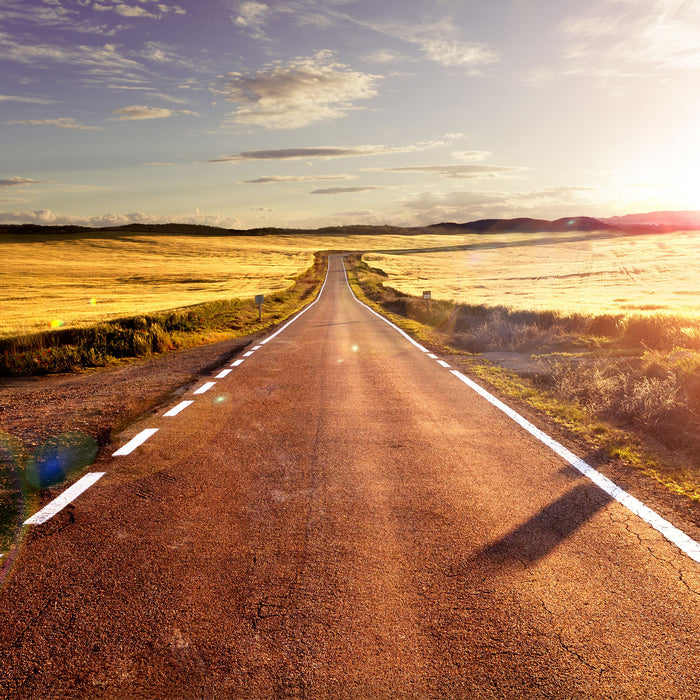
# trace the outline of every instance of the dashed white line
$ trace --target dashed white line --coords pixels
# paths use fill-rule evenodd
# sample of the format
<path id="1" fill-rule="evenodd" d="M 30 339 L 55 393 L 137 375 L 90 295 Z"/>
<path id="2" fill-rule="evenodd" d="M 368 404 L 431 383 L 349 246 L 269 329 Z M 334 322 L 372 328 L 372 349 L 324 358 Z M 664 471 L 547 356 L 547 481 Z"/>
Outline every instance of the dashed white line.
<path id="1" fill-rule="evenodd" d="M 256 351 L 262 347 L 261 345 L 258 345 L 254 347 L 251 349 L 254 351 Z"/>
<path id="2" fill-rule="evenodd" d="M 29 518 L 24 521 L 24 525 L 38 525 L 44 523 L 56 514 L 101 478 L 106 472 L 96 472 L 87 474 L 39 511 Z"/>
<path id="3" fill-rule="evenodd" d="M 237 367 L 241 365 L 244 361 L 243 359 L 240 359 L 236 360 L 229 366 L 233 367 Z"/>
<path id="4" fill-rule="evenodd" d="M 233 370 L 230 369 L 227 369 L 223 370 L 218 374 L 216 376 L 217 379 L 224 378 Z"/>
<path id="5" fill-rule="evenodd" d="M 164 414 L 164 417 L 171 417 L 175 416 L 194 402 L 194 401 L 190 400 L 186 400 L 181 402 L 177 405 Z"/>
<path id="6" fill-rule="evenodd" d="M 247 352 L 243 355 L 244 359 L 245 357 L 249 357 L 254 354 L 254 351 L 252 350 Z"/>
<path id="7" fill-rule="evenodd" d="M 194 392 L 195 395 L 203 394 L 214 386 L 215 386 L 216 382 L 207 382 L 195 391 Z"/>
<path id="8" fill-rule="evenodd" d="M 446 362 L 442 360 L 437 360 L 437 363 L 443 367 L 446 368 L 450 368 L 451 366 Z"/>
<path id="9" fill-rule="evenodd" d="M 112 454 L 115 456 L 122 456 L 130 454 L 134 450 L 142 444 L 158 431 L 157 427 L 156 429 L 145 429 L 122 447 Z"/>
<path id="10" fill-rule="evenodd" d="M 428 355 L 427 356 L 432 359 L 437 360 L 438 358 L 438 356 L 432 353 L 428 353 Z"/>

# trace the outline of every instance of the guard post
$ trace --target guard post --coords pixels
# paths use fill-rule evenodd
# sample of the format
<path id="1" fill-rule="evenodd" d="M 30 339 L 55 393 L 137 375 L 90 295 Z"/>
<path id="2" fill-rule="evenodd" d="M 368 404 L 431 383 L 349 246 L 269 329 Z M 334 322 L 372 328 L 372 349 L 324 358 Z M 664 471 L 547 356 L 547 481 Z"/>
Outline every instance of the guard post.
<path id="1" fill-rule="evenodd" d="M 423 291 L 423 298 L 426 302 L 426 312 L 429 317 L 430 313 L 430 309 L 431 291 L 429 290 L 425 290 L 427 291 Z"/>
<path id="2" fill-rule="evenodd" d="M 264 300 L 264 296 L 261 294 L 255 296 L 255 302 L 258 307 L 259 313 L 259 322 L 261 321 L 262 315 L 262 305 Z"/>

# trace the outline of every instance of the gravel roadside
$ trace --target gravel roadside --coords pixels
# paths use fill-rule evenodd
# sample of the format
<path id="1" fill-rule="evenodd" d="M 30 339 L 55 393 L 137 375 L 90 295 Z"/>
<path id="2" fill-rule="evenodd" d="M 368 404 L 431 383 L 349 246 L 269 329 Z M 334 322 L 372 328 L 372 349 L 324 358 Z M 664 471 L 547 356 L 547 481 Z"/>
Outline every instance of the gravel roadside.
<path id="1" fill-rule="evenodd" d="M 119 432 L 133 420 L 149 411 L 156 411 L 162 404 L 183 393 L 198 377 L 209 373 L 242 350 L 260 336 L 254 335 L 214 343 L 150 358 L 114 368 L 58 376 L 0 379 L 0 431 L 7 433 L 22 441 L 28 450 L 32 450 L 52 436 L 71 431 L 79 431 L 94 437 L 101 448 L 110 443 L 113 435 Z"/>

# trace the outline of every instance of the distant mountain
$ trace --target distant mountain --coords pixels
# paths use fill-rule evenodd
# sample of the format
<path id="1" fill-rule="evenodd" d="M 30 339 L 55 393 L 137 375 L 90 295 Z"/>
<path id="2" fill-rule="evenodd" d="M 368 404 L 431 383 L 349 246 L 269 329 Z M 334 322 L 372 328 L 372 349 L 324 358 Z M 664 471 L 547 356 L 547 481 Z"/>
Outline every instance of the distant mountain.
<path id="1" fill-rule="evenodd" d="M 452 232 L 500 233 L 511 232 L 554 232 L 577 231 L 621 231 L 619 227 L 591 217 L 578 216 L 558 219 L 554 221 L 528 218 L 502 219 L 486 219 L 460 224 L 448 222 L 429 226 L 430 229 L 439 229 Z"/>
<path id="2" fill-rule="evenodd" d="M 616 226 L 652 226 L 664 231 L 679 230 L 700 230 L 700 211 L 656 211 L 647 213 L 601 218 L 600 221 Z"/>

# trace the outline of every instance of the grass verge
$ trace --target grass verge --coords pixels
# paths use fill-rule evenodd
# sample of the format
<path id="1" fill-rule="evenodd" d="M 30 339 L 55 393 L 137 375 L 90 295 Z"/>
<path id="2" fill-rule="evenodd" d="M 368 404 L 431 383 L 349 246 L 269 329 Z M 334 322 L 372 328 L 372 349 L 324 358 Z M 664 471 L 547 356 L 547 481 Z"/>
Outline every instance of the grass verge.
<path id="1" fill-rule="evenodd" d="M 467 370 L 501 394 L 546 415 L 551 421 L 604 460 L 618 460 L 662 485 L 666 490 L 700 502 L 700 324 L 678 317 L 642 317 L 567 315 L 545 312 L 512 311 L 504 307 L 477 306 L 433 299 L 428 313 L 424 300 L 390 288 L 385 272 L 369 267 L 358 254 L 347 257 L 349 282 L 358 297 L 422 342 L 443 353 L 458 356 Z M 507 359 L 518 360 L 518 371 L 502 366 Z M 500 356 L 498 362 L 488 358 L 491 352 Z"/>

